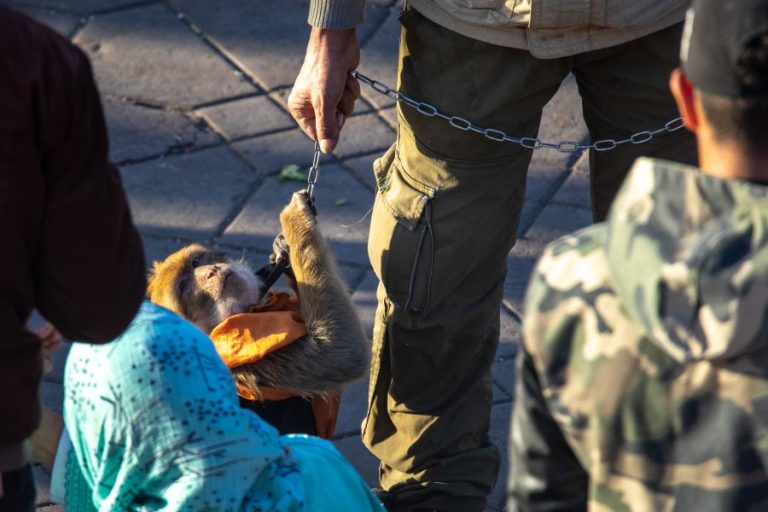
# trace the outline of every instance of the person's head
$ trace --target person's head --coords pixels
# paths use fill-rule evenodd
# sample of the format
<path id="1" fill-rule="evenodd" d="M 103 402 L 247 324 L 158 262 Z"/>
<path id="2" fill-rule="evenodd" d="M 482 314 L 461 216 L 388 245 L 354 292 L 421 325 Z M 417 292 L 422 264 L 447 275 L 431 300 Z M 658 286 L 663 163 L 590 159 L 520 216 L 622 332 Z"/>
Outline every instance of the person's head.
<path id="1" fill-rule="evenodd" d="M 681 66 L 672 73 L 670 85 L 685 125 L 697 135 L 702 167 L 707 171 L 707 162 L 725 151 L 736 154 L 753 162 L 768 161 L 768 0 L 694 0 L 687 16 L 681 49 Z"/>

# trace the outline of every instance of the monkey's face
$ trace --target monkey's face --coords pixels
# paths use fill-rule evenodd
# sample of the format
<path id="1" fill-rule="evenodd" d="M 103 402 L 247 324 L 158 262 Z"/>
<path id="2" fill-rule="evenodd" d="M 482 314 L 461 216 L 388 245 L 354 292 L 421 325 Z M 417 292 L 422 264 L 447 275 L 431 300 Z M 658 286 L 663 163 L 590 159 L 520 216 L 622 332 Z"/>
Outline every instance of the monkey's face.
<path id="1" fill-rule="evenodd" d="M 244 312 L 259 301 L 261 280 L 254 274 L 245 262 L 232 260 L 227 254 L 195 244 L 184 248 L 170 255 L 163 262 L 155 262 L 153 270 L 149 277 L 148 294 L 151 301 L 175 312 L 200 327 L 207 334 L 218 324 L 231 315 Z"/>

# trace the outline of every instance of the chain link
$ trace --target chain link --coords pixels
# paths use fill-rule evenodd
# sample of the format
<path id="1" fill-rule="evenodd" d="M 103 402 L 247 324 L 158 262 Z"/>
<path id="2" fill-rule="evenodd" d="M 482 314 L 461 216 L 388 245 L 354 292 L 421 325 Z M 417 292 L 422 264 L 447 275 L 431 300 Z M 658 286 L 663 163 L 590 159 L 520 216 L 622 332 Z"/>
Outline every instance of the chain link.
<path id="1" fill-rule="evenodd" d="M 478 133 L 488 139 L 500 142 L 511 142 L 530 150 L 545 149 L 553 149 L 565 153 L 573 153 L 591 149 L 595 151 L 610 151 L 623 144 L 643 144 L 662 134 L 674 132 L 684 127 L 682 118 L 678 117 L 666 123 L 663 127 L 653 131 L 642 131 L 634 134 L 627 138 L 618 140 L 610 139 L 603 139 L 595 141 L 591 144 L 582 144 L 572 141 L 565 141 L 557 143 L 546 142 L 530 137 L 513 137 L 500 130 L 492 128 L 483 128 L 462 117 L 453 115 L 446 115 L 430 104 L 422 101 L 418 101 L 356 71 L 352 71 L 351 75 L 361 82 L 396 102 L 407 105 L 423 115 L 430 117 L 437 117 L 446 121 L 456 129 Z"/>
<path id="2" fill-rule="evenodd" d="M 307 193 L 309 197 L 310 204 L 314 204 L 314 191 L 315 185 L 319 176 L 319 164 L 321 153 L 319 142 L 315 140 L 313 160 L 312 164 L 308 171 L 307 178 Z"/>

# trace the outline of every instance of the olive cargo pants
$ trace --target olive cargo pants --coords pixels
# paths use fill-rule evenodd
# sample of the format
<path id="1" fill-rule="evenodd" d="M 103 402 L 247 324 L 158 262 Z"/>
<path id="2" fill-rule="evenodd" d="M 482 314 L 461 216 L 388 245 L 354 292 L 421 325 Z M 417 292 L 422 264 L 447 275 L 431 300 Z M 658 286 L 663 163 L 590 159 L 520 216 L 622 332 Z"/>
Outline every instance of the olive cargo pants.
<path id="1" fill-rule="evenodd" d="M 474 133 L 457 130 L 443 120 L 423 116 L 410 107 L 398 105 L 398 140 L 374 166 L 378 183 L 368 247 L 371 263 L 380 281 L 375 326 L 368 413 L 363 425 L 363 442 L 380 460 L 381 486 L 389 492 L 389 510 L 482 511 L 498 474 L 500 455 L 488 436 L 492 394 L 491 366 L 498 342 L 500 309 L 508 254 L 516 239 L 531 151 L 508 142 L 494 142 Z M 403 11 L 398 90 L 438 108 L 442 112 L 465 117 L 480 126 L 500 129 L 514 136 L 536 137 L 543 108 L 570 71 L 575 75 L 583 101 L 584 116 L 593 140 L 624 138 L 636 132 L 660 128 L 678 114 L 667 85 L 670 72 L 677 65 L 681 25 L 608 49 L 552 60 L 536 60 L 528 52 L 483 43 L 446 30 L 412 10 Z M 601 220 L 634 159 L 643 154 L 694 163 L 696 146 L 693 137 L 683 129 L 642 145 L 625 144 L 614 150 L 590 154 L 592 199 L 595 220 Z"/>

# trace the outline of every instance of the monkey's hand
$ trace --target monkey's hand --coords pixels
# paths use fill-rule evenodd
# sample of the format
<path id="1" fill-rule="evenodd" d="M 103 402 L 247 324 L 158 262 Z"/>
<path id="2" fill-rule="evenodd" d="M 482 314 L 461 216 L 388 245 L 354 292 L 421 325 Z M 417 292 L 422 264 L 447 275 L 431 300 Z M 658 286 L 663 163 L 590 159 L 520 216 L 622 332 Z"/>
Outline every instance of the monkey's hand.
<path id="1" fill-rule="evenodd" d="M 288 244 L 293 250 L 306 245 L 308 243 L 314 243 L 310 239 L 316 230 L 317 224 L 316 219 L 312 213 L 307 192 L 303 190 L 293 194 L 291 201 L 283 210 L 280 216 L 281 225 Z"/>
<path id="2" fill-rule="evenodd" d="M 290 248 L 286 240 L 284 235 L 281 233 L 277 235 L 277 236 L 273 242 L 273 251 L 269 258 L 270 263 L 274 264 L 279 261 L 289 261 Z"/>

